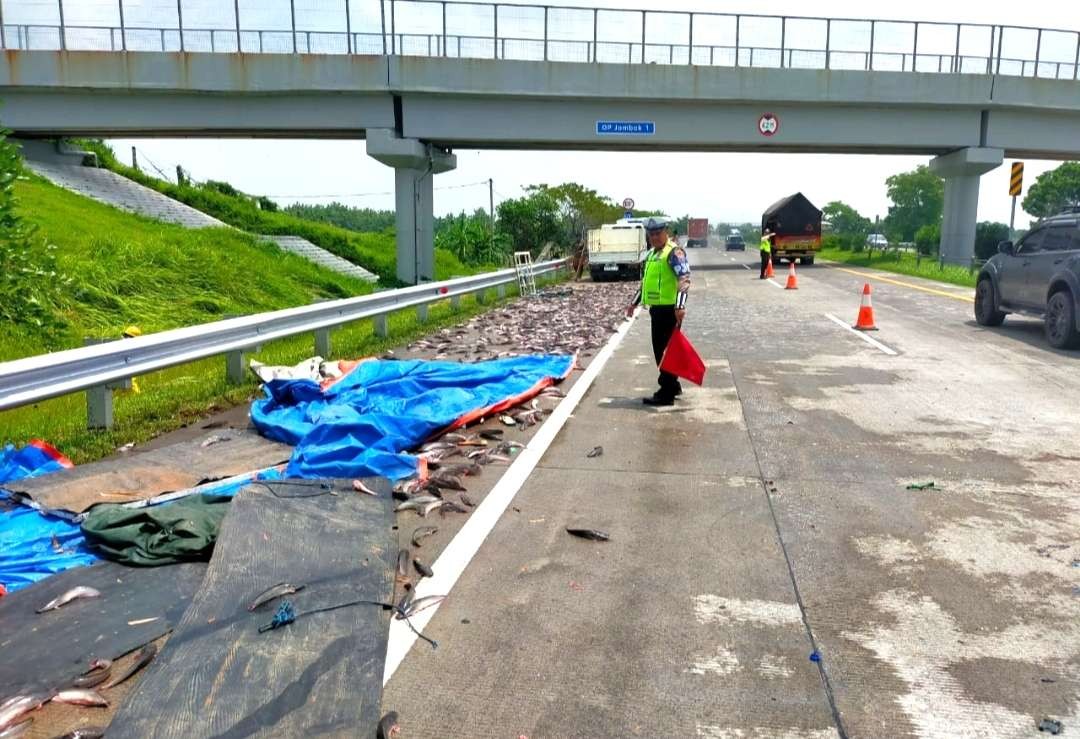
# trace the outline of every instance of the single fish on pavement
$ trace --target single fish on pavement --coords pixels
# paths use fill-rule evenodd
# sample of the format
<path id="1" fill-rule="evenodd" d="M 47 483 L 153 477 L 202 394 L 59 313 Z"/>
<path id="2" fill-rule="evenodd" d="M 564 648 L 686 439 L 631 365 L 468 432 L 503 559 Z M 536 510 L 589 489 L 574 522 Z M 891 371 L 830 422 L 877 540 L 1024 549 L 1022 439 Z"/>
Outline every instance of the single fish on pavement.
<path id="1" fill-rule="evenodd" d="M 567 527 L 566 530 L 569 534 L 582 538 L 595 541 L 607 541 L 611 538 L 608 533 L 598 530 L 590 528 Z"/>
<path id="2" fill-rule="evenodd" d="M 100 597 L 101 593 L 97 590 L 93 588 L 82 586 L 78 586 L 69 590 L 60 596 L 54 599 L 41 608 L 36 611 L 36 613 L 42 613 L 59 608 L 76 599 L 93 598 Z"/>
<path id="3" fill-rule="evenodd" d="M 602 446 L 596 446 L 585 455 L 589 458 L 594 458 L 598 457 L 602 455 L 604 451 Z"/>
<path id="4" fill-rule="evenodd" d="M 413 565 L 420 574 L 425 577 L 433 577 L 433 571 L 429 566 L 420 560 L 413 558 Z"/>
<path id="5" fill-rule="evenodd" d="M 423 539 L 438 532 L 438 528 L 433 526 L 423 526 L 415 529 L 412 535 L 411 540 L 412 545 L 419 548 Z"/>
<path id="6" fill-rule="evenodd" d="M 358 492 L 377 497 L 378 493 L 365 485 L 362 480 L 354 479 L 352 482 L 353 489 Z"/>

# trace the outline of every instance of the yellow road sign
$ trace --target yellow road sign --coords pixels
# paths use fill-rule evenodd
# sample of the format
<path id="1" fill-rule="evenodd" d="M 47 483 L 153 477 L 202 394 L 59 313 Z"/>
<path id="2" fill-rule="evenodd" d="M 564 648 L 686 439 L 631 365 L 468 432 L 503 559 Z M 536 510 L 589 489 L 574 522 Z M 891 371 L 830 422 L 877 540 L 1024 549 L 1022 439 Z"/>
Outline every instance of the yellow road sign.
<path id="1" fill-rule="evenodd" d="M 1009 192 L 1010 196 L 1018 196 L 1022 192 L 1024 164 L 1023 162 L 1014 162 L 1011 168 L 1011 172 Z"/>

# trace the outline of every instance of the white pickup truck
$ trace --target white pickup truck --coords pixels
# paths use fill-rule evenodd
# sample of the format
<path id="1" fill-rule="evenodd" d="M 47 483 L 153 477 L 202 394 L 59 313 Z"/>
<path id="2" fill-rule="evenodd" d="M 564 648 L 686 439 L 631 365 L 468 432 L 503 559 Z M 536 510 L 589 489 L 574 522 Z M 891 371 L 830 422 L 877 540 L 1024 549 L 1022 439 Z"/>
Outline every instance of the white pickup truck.
<path id="1" fill-rule="evenodd" d="M 587 238 L 590 272 L 593 281 L 613 280 L 622 278 L 639 279 L 642 261 L 648 248 L 644 226 L 641 222 L 621 221 L 615 224 L 608 224 L 588 231 Z"/>

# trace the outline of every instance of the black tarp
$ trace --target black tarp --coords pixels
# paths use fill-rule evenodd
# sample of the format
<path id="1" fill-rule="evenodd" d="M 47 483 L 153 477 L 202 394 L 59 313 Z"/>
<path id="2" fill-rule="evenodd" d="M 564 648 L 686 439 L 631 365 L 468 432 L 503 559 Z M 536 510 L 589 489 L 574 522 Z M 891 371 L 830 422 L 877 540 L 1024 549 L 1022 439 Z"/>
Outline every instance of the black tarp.
<path id="1" fill-rule="evenodd" d="M 817 236 L 821 234 L 822 211 L 816 208 L 800 191 L 776 202 L 767 208 L 762 217 L 762 230 L 767 228 L 782 236 L 793 236 L 797 235 L 808 236 Z"/>
<path id="2" fill-rule="evenodd" d="M 257 628 L 271 620 L 280 599 L 250 613 L 246 606 L 262 590 L 281 581 L 307 586 L 289 598 L 298 613 L 361 599 L 389 602 L 393 594 L 393 570 L 398 546 L 389 483 L 382 479 L 369 482 L 381 495 L 377 498 L 354 492 L 350 481 L 288 481 L 251 484 L 236 496 L 224 520 L 205 581 L 165 648 L 148 669 L 137 689 L 121 707 L 108 730 L 109 739 L 275 736 L 372 736 L 379 716 L 385 653 L 391 612 L 375 605 L 361 605 L 300 617 L 293 623 L 263 634 Z M 322 483 L 331 482 L 333 494 Z"/>
<path id="3" fill-rule="evenodd" d="M 23 690 L 56 688 L 82 673 L 91 659 L 97 657 L 114 659 L 168 633 L 179 620 L 202 581 L 207 567 L 206 563 L 190 563 L 160 568 L 132 568 L 109 561 L 60 573 L 0 599 L 0 699 Z M 58 609 L 40 614 L 34 612 L 59 595 L 76 586 L 89 586 L 101 592 L 101 597 L 74 601 Z"/>

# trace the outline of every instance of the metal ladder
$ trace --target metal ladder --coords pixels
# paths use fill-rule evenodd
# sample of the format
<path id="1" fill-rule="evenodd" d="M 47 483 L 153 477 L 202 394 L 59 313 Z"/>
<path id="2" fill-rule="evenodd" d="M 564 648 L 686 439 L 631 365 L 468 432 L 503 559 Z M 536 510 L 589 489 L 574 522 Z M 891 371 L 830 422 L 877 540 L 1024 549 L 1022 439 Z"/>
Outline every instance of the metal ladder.
<path id="1" fill-rule="evenodd" d="M 530 251 L 516 251 L 514 254 L 514 264 L 519 290 L 520 296 L 535 296 L 537 292 L 531 255 Z"/>

